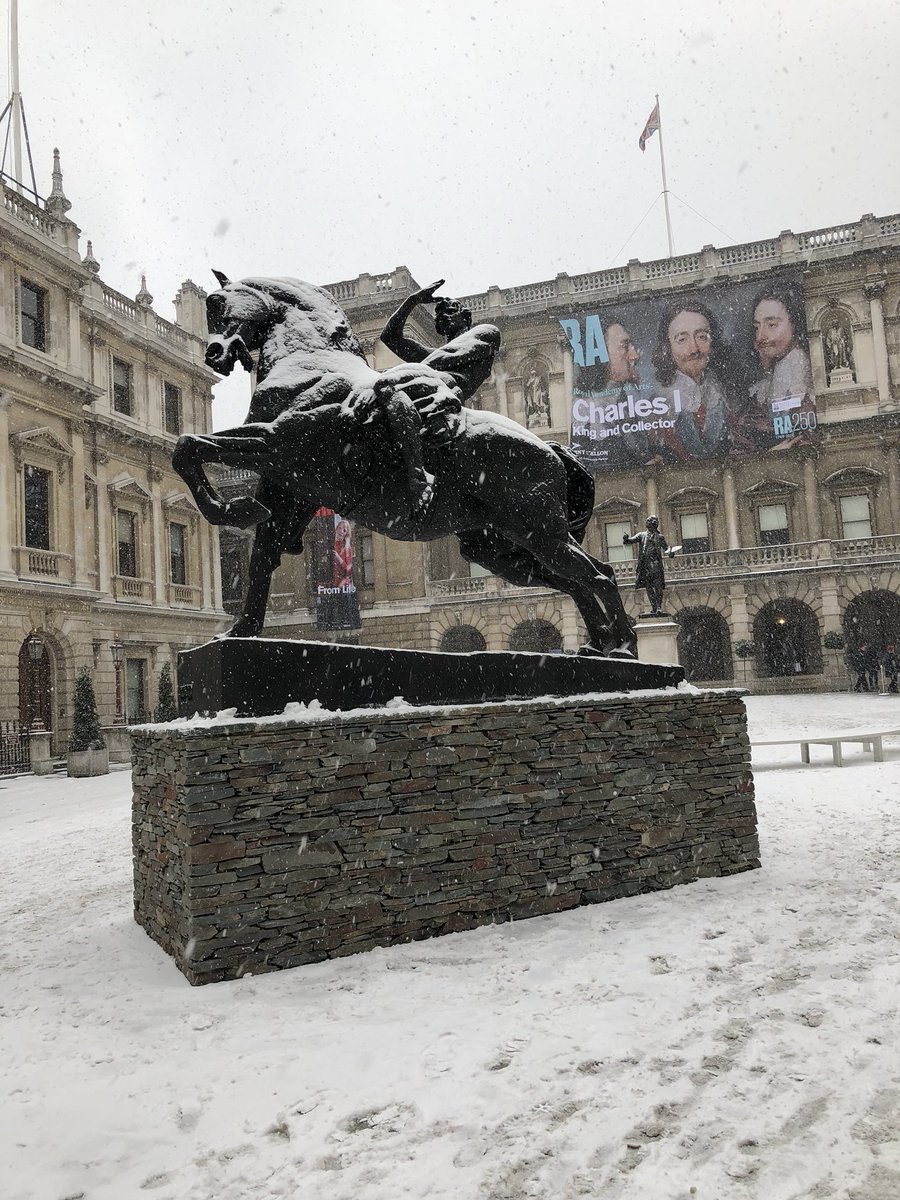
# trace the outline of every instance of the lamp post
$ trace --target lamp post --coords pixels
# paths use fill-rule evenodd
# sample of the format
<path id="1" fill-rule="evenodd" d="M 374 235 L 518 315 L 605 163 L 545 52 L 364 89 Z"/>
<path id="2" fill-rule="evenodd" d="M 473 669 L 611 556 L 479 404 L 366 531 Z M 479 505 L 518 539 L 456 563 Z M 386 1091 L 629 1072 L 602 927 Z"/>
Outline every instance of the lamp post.
<path id="1" fill-rule="evenodd" d="M 26 643 L 31 666 L 30 675 L 30 715 L 29 732 L 39 732 L 44 730 L 44 725 L 39 714 L 39 699 L 37 673 L 37 665 L 44 656 L 44 641 L 33 629 Z"/>
<path id="2" fill-rule="evenodd" d="M 114 724 L 121 725 L 125 723 L 122 708 L 122 698 L 120 669 L 122 665 L 124 656 L 124 647 L 119 641 L 113 641 L 110 646 L 111 653 L 114 664 L 115 678 L 115 706 L 116 714 Z"/>

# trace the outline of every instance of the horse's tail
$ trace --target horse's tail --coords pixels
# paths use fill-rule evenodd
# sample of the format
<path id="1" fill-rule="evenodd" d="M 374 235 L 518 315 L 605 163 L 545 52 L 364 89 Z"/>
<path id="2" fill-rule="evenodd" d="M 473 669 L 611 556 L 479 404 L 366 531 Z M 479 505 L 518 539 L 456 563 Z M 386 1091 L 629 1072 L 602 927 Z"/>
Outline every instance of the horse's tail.
<path id="1" fill-rule="evenodd" d="M 559 457 L 565 469 L 567 478 L 567 500 L 569 532 L 575 537 L 579 544 L 583 543 L 584 536 L 594 508 L 595 488 L 593 477 L 577 460 L 569 450 L 554 441 L 546 443 Z"/>

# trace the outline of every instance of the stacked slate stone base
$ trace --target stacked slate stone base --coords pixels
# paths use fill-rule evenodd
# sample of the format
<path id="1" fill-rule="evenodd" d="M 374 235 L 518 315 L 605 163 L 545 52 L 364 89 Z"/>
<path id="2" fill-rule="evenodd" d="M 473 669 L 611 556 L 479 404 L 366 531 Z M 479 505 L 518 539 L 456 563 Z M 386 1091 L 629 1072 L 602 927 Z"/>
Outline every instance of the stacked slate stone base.
<path id="1" fill-rule="evenodd" d="M 311 718 L 145 727 L 133 733 L 135 918 L 170 955 L 192 984 L 235 978 L 501 921 L 549 913 L 760 866 L 745 709 L 738 691 L 698 693 L 670 691 L 472 705 L 441 709 L 386 709 Z"/>

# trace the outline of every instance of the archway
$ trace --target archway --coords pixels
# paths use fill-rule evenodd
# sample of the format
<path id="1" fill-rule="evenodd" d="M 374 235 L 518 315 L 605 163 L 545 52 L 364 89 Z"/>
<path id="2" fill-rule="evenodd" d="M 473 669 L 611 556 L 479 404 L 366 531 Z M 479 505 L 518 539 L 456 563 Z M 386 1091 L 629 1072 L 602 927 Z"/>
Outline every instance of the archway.
<path id="1" fill-rule="evenodd" d="M 734 674 L 729 626 L 723 616 L 707 606 L 682 610 L 676 617 L 679 627 L 677 642 L 679 663 L 685 668 L 687 681 L 707 681 L 734 680 Z"/>
<path id="2" fill-rule="evenodd" d="M 459 653 L 482 651 L 486 650 L 486 643 L 484 637 L 475 627 L 465 624 L 458 624 L 445 631 L 440 640 L 440 651 Z"/>
<path id="3" fill-rule="evenodd" d="M 562 636 L 558 629 L 550 622 L 542 619 L 534 619 L 522 622 L 513 629 L 509 639 L 509 650 L 514 651 L 531 651 L 541 653 L 553 653 L 562 651 Z"/>
<path id="4" fill-rule="evenodd" d="M 761 677 L 786 677 L 821 673 L 823 663 L 818 621 L 812 609 L 803 602 L 793 599 L 779 599 L 764 606 L 754 618 L 753 638 L 756 648 L 756 672 Z"/>
<path id="5" fill-rule="evenodd" d="M 54 702 L 53 665 L 47 639 L 37 631 L 22 642 L 18 657 L 19 703 L 19 718 L 22 728 L 29 729 L 39 720 L 47 731 L 53 730 Z"/>
<path id="6" fill-rule="evenodd" d="M 900 596 L 884 589 L 878 589 L 857 595 L 848 605 L 843 615 L 842 622 L 848 648 L 856 649 L 865 644 L 876 649 L 880 658 L 884 653 L 887 645 L 900 646 Z"/>

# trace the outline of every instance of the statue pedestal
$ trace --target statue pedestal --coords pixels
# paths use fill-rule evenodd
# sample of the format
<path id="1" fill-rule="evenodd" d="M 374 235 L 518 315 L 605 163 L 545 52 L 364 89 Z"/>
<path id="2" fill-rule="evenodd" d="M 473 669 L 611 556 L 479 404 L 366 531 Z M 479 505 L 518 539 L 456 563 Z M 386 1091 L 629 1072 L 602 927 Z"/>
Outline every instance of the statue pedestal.
<path id="1" fill-rule="evenodd" d="M 831 371 L 829 379 L 829 386 L 831 389 L 850 386 L 853 384 L 853 372 L 847 367 L 836 367 Z"/>
<path id="2" fill-rule="evenodd" d="M 133 732 L 133 832 L 135 918 L 194 985 L 236 978 L 504 921 L 546 914 L 756 868 L 760 860 L 746 715 L 739 690 L 677 692 L 669 689 L 454 706 L 396 707 L 252 720 L 221 719 L 137 727 Z"/>
<path id="3" fill-rule="evenodd" d="M 658 617 L 641 617 L 637 623 L 638 653 L 641 662 L 649 664 L 678 664 L 677 642 L 678 624 L 666 615 Z"/>

